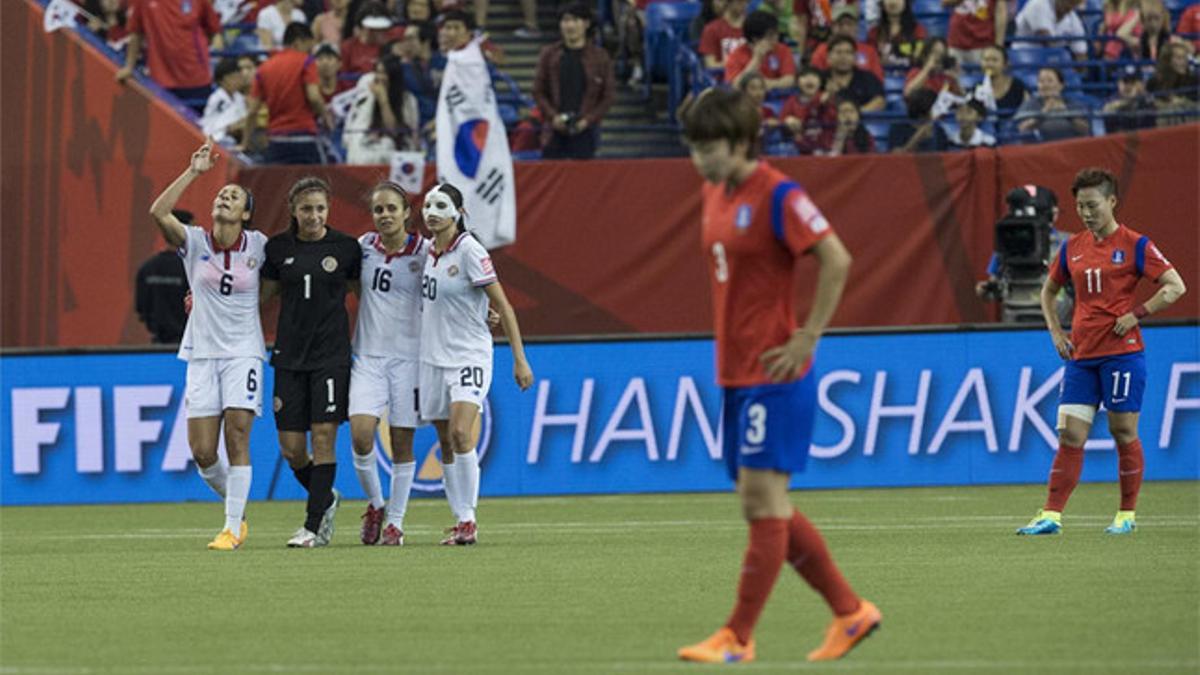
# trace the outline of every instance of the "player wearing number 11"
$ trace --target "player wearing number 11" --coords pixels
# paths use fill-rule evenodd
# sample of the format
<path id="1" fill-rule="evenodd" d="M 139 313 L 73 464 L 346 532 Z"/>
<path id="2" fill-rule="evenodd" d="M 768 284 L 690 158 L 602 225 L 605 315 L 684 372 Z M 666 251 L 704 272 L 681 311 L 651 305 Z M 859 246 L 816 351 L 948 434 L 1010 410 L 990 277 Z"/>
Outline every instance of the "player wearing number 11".
<path id="1" fill-rule="evenodd" d="M 730 476 L 734 479 L 750 531 L 734 609 L 725 625 L 704 641 L 677 650 L 683 660 L 720 663 L 754 660 L 756 646 L 751 634 L 785 560 L 823 597 L 834 616 L 821 645 L 807 655 L 813 661 L 841 658 L 877 627 L 883 618 L 874 604 L 857 596 L 836 567 L 820 533 L 791 503 L 788 492 L 791 474 L 803 471 L 809 452 L 817 397 L 812 362 L 818 340 L 836 310 L 852 258 L 804 189 L 756 157 L 760 141 L 759 109 L 745 93 L 711 88 L 699 96 L 685 118 L 685 135 L 694 165 L 705 180 L 702 197 L 702 243 L 710 267 L 714 309 L 718 384 L 724 387 L 722 448 Z M 798 327 L 792 270 L 810 254 L 820 268 L 812 307 L 802 326 Z"/>
<path id="2" fill-rule="evenodd" d="M 156 199 L 150 210 L 167 242 L 179 249 L 194 300 L 179 350 L 179 358 L 188 361 L 185 396 L 189 445 L 202 478 L 225 502 L 225 527 L 207 547 L 217 550 L 235 550 L 247 537 L 244 513 L 251 483 L 249 436 L 254 417 L 261 414 L 262 400 L 261 381 L 264 344 L 259 312 L 260 269 L 265 257 L 266 236 L 248 228 L 254 210 L 251 192 L 236 184 L 225 185 L 217 194 L 212 207 L 213 228 L 210 234 L 199 227 L 183 225 L 171 211 L 190 183 L 213 167 L 217 158 L 212 139 L 208 139 L 191 157 L 189 168 Z M 229 468 L 220 463 L 217 450 L 223 420 Z"/>
<path id="3" fill-rule="evenodd" d="M 1143 474 L 1143 453 L 1136 429 L 1146 380 L 1144 346 L 1138 324 L 1142 318 L 1166 308 L 1186 292 L 1181 276 L 1149 238 L 1117 222 L 1114 213 L 1119 199 L 1116 177 L 1102 169 L 1090 168 L 1079 171 L 1072 186 L 1077 211 L 1087 230 L 1074 235 L 1060 248 L 1041 293 L 1042 309 L 1057 352 L 1066 360 L 1058 410 L 1059 447 L 1050 472 L 1048 495 L 1044 508 L 1017 534 L 1028 535 L 1055 534 L 1061 530 L 1061 514 L 1080 477 L 1084 447 L 1098 406 L 1102 401 L 1108 413 L 1108 426 L 1118 448 L 1120 506 L 1112 524 L 1105 530 L 1110 534 L 1127 534 L 1135 531 L 1135 508 Z M 1074 285 L 1076 302 L 1069 337 L 1060 324 L 1055 309 L 1056 293 L 1069 281 Z M 1145 303 L 1134 306 L 1134 290 L 1143 276 L 1156 282 L 1161 288 Z"/>

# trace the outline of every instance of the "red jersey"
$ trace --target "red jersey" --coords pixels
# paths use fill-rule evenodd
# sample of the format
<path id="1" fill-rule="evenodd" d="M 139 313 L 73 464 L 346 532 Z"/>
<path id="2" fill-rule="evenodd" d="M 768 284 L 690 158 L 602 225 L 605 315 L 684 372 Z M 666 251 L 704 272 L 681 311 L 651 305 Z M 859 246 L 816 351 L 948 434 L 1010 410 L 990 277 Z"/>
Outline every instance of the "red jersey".
<path id="1" fill-rule="evenodd" d="M 704 27 L 698 49 L 699 54 L 717 57 L 723 63 L 729 54 L 745 42 L 742 29 L 732 25 L 722 17 L 710 22 Z"/>
<path id="2" fill-rule="evenodd" d="M 127 24 L 129 32 L 140 34 L 144 37 L 146 60 L 150 76 L 159 84 L 168 89 L 198 88 L 212 84 L 209 50 L 209 39 L 220 30 L 220 19 L 209 0 L 130 0 L 128 7 Z"/>
<path id="3" fill-rule="evenodd" d="M 794 75 L 796 71 L 795 63 L 791 51 L 786 45 L 779 43 L 761 62 L 759 71 L 766 79 L 777 79 L 787 75 Z M 728 54 L 725 63 L 725 71 L 724 80 L 731 83 L 747 66 L 753 57 L 753 49 L 749 43 L 744 42 Z"/>
<path id="4" fill-rule="evenodd" d="M 957 49 L 968 50 L 980 49 L 995 44 L 995 30 L 996 0 L 964 0 L 954 7 L 948 27 L 947 38 L 948 45 Z"/>
<path id="5" fill-rule="evenodd" d="M 1193 4 L 1186 9 L 1181 16 L 1175 30 L 1176 34 L 1183 35 L 1194 35 L 1198 37 L 1192 38 L 1193 44 L 1200 50 L 1200 4 Z"/>
<path id="6" fill-rule="evenodd" d="M 314 114 L 308 102 L 305 88 L 309 84 L 317 84 L 319 80 L 315 62 L 307 53 L 287 48 L 274 54 L 258 68 L 250 96 L 266 103 L 269 112 L 268 125 L 268 134 L 306 133 L 316 134 L 318 130 Z"/>
<path id="7" fill-rule="evenodd" d="M 793 271 L 794 261 L 831 232 L 829 224 L 801 186 L 762 161 L 748 179 L 729 193 L 724 185 L 704 184 L 702 195 L 702 239 L 704 254 L 710 262 L 712 279 L 718 384 L 730 387 L 756 386 L 770 381 L 758 359 L 765 350 L 785 344 L 796 329 Z M 812 365 L 805 363 L 804 372 Z"/>
<path id="8" fill-rule="evenodd" d="M 855 64 L 858 69 L 865 70 L 876 76 L 882 83 L 884 79 L 883 70 L 876 48 L 866 43 L 856 41 L 856 55 Z M 812 67 L 819 70 L 828 70 L 828 43 L 820 43 L 813 52 L 810 61 Z"/>
<path id="9" fill-rule="evenodd" d="M 1144 346 L 1139 327 L 1135 327 L 1121 337 L 1112 332 L 1117 318 L 1134 310 L 1134 290 L 1141 276 L 1157 281 L 1172 265 L 1148 238 L 1118 223 L 1117 231 L 1099 242 L 1088 230 L 1075 234 L 1062 246 L 1050 271 L 1050 277 L 1061 286 L 1069 280 L 1075 288 L 1075 304 L 1070 335 L 1076 360 L 1143 351 Z"/>

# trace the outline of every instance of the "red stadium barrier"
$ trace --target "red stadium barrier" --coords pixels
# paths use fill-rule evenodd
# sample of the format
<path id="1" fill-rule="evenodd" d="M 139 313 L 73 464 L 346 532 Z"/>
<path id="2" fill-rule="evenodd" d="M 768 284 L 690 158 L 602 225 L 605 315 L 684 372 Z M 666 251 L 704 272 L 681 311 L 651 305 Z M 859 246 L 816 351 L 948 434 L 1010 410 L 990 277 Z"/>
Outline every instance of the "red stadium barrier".
<path id="1" fill-rule="evenodd" d="M 149 340 L 133 312 L 133 279 L 138 265 L 163 244 L 146 212 L 152 200 L 183 168 L 201 135 L 164 105 L 136 87 L 115 85 L 115 67 L 68 31 L 43 34 L 40 7 L 28 1 L 1 3 L 6 91 L 25 93 L 0 100 L 4 217 L 0 233 L 4 296 L 0 345 L 7 347 L 142 344 Z M 937 155 L 783 159 L 773 162 L 806 186 L 855 256 L 853 274 L 834 326 L 953 324 L 989 320 L 992 308 L 975 298 L 972 285 L 983 273 L 992 245 L 992 226 L 1002 209 L 1005 191 L 1032 181 L 1056 190 L 1065 209 L 1059 224 L 1077 230 L 1080 222 L 1070 209 L 1069 184 L 1079 166 L 1095 164 L 1111 167 L 1121 177 L 1125 223 L 1150 235 L 1179 268 L 1192 292 L 1165 316 L 1200 317 L 1200 169 L 1200 123 L 1150 131 L 1052 144 Z M 495 253 L 497 267 L 528 335 L 710 331 L 708 281 L 698 240 L 699 180 L 686 159 L 519 163 L 516 169 L 519 223 L 518 242 Z M 287 226 L 285 194 L 295 177 L 314 172 L 330 180 L 336 193 L 330 222 L 356 235 L 371 226 L 364 199 L 383 167 L 265 167 L 241 170 L 237 178 L 257 195 L 256 226 L 273 233 Z M 235 166 L 221 166 L 198 182 L 180 204 L 207 222 L 212 196 Z M 803 299 L 814 272 L 807 268 L 796 281 Z"/>

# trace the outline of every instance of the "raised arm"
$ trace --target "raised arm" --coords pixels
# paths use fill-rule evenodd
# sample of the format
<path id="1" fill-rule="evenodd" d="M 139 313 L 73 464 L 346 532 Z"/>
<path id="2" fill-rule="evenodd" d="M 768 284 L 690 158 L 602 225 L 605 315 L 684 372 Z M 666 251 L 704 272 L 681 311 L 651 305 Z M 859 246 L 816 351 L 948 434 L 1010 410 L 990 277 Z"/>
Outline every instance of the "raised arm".
<path id="1" fill-rule="evenodd" d="M 513 357 L 514 377 L 521 390 L 527 390 L 533 383 L 533 374 L 526 358 L 521 334 L 515 313 L 505 294 L 501 285 L 497 282 L 484 287 L 492 308 L 499 314 L 501 325 L 509 341 Z"/>
<path id="2" fill-rule="evenodd" d="M 213 166 L 218 155 L 213 149 L 213 141 L 211 137 L 192 155 L 189 167 L 158 196 L 151 206 L 150 212 L 168 244 L 177 247 L 182 246 L 186 240 L 186 230 L 184 225 L 171 213 L 179 199 L 193 181 Z"/>

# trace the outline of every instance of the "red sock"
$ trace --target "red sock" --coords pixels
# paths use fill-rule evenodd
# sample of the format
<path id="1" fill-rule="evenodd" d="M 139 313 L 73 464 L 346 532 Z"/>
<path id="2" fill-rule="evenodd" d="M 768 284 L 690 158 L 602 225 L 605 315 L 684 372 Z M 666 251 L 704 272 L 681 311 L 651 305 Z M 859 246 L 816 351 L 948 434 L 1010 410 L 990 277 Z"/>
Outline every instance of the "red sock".
<path id="1" fill-rule="evenodd" d="M 1120 510 L 1131 511 L 1135 509 L 1143 475 L 1144 460 L 1142 446 L 1138 438 L 1125 445 L 1118 445 L 1119 461 L 1119 480 L 1121 492 L 1121 501 Z"/>
<path id="2" fill-rule="evenodd" d="M 813 589 L 821 594 L 835 615 L 844 616 L 857 611 L 860 605 L 860 599 L 846 581 L 835 564 L 818 530 L 799 511 L 794 511 L 789 523 L 788 561 Z"/>
<path id="3" fill-rule="evenodd" d="M 1071 447 L 1061 443 L 1052 465 L 1049 480 L 1049 493 L 1043 510 L 1062 512 L 1071 494 L 1078 483 L 1082 467 L 1083 455 L 1083 447 Z"/>
<path id="4" fill-rule="evenodd" d="M 786 556 L 788 547 L 788 520 L 771 518 L 751 521 L 748 544 L 739 581 L 737 603 L 726 625 L 734 631 L 740 641 L 744 644 L 750 640 L 754 627 L 772 589 Z"/>

